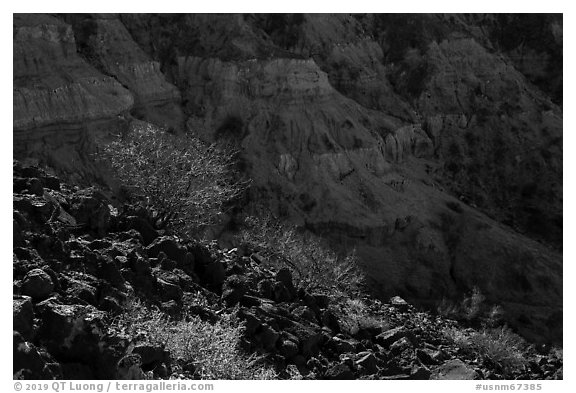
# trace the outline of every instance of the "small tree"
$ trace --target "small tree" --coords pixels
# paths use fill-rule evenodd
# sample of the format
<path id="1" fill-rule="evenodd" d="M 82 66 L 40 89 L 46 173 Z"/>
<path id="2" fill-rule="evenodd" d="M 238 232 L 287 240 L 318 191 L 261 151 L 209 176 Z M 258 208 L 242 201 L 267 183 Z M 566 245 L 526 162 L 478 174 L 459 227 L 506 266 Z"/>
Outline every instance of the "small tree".
<path id="1" fill-rule="evenodd" d="M 196 235 L 201 228 L 215 223 L 224 212 L 226 203 L 239 195 L 245 189 L 247 182 L 237 181 L 231 168 L 234 155 L 221 149 L 214 145 L 208 145 L 196 138 L 189 135 L 174 135 L 161 130 L 148 123 L 140 122 L 133 122 L 130 132 L 102 146 L 100 158 L 109 162 L 123 186 L 127 188 L 130 194 L 152 211 L 158 228 L 167 227 L 177 234 L 190 237 Z"/>
<path id="2" fill-rule="evenodd" d="M 322 239 L 310 233 L 300 233 L 294 228 L 286 226 L 271 216 L 263 213 L 261 217 L 249 216 L 245 218 L 245 229 L 239 234 L 239 241 L 241 245 L 265 258 L 268 263 L 277 268 L 286 267 L 293 272 L 300 285 L 310 289 L 320 290 L 335 296 L 341 296 L 353 298 L 357 297 L 365 288 L 365 278 L 358 266 L 358 260 L 354 253 L 345 256 L 341 256 L 331 250 Z"/>

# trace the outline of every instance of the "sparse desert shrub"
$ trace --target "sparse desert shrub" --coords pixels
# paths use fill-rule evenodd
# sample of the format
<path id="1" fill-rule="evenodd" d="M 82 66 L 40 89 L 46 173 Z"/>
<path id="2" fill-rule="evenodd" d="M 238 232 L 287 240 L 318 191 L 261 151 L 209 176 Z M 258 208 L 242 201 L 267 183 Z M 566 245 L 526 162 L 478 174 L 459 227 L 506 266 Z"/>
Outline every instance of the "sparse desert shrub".
<path id="1" fill-rule="evenodd" d="M 442 331 L 445 338 L 450 342 L 454 344 L 459 348 L 466 351 L 471 349 L 472 343 L 470 339 L 469 334 L 464 331 L 463 329 L 459 328 L 455 328 L 447 328 Z"/>
<path id="2" fill-rule="evenodd" d="M 464 299 L 463 304 L 463 310 L 465 319 L 469 320 L 469 321 L 479 316 L 485 298 L 477 287 L 474 287 L 470 296 Z"/>
<path id="3" fill-rule="evenodd" d="M 129 303 L 124 313 L 117 317 L 112 324 L 112 328 L 120 330 L 132 338 L 144 337 L 151 342 L 164 345 L 174 359 L 180 359 L 185 364 L 193 363 L 196 376 L 205 379 L 274 379 L 276 375 L 272 368 L 262 362 L 262 359 L 243 353 L 238 346 L 244 327 L 236 318 L 231 315 L 223 314 L 216 323 L 212 324 L 195 316 L 177 321 L 169 320 L 166 315 L 156 309 L 147 307 L 137 300 Z"/>
<path id="4" fill-rule="evenodd" d="M 308 288 L 323 290 L 333 295 L 344 294 L 353 297 L 363 290 L 364 282 L 364 277 L 357 265 L 357 258 L 353 253 L 343 257 L 330 250 L 321 239 L 309 233 L 304 234 L 298 233 L 296 229 L 287 227 L 269 216 L 262 218 L 252 216 L 245 219 L 247 228 L 240 233 L 239 240 L 242 245 L 253 252 L 257 252 L 276 268 L 287 267 L 293 271 L 295 277 L 301 285 Z"/>
<path id="5" fill-rule="evenodd" d="M 524 339 L 515 333 L 506 326 L 502 326 L 497 328 L 487 328 L 480 331 L 466 331 L 455 328 L 445 329 L 443 333 L 447 339 L 463 350 L 478 355 L 496 365 L 505 373 L 505 376 L 509 376 L 516 371 L 521 371 L 528 361 L 526 355 L 528 346 Z"/>
<path id="6" fill-rule="evenodd" d="M 480 321 L 484 321 L 488 319 L 494 321 L 497 316 L 499 317 L 501 313 L 501 309 L 497 307 L 494 307 L 487 311 L 487 307 L 484 303 L 485 299 L 478 287 L 474 287 L 470 295 L 466 297 L 459 303 L 443 299 L 437 308 L 438 313 L 446 317 L 458 320 L 464 320 L 468 322 Z"/>
<path id="7" fill-rule="evenodd" d="M 340 327 L 349 334 L 354 335 L 360 330 L 365 329 L 386 329 L 388 326 L 387 322 L 382 318 L 380 318 L 370 313 L 365 303 L 360 299 L 346 299 L 338 305 L 338 309 L 334 310 L 336 315 L 338 316 Z"/>
<path id="8" fill-rule="evenodd" d="M 226 204 L 244 190 L 246 183 L 235 180 L 231 167 L 233 155 L 221 150 L 214 145 L 207 145 L 198 139 L 188 135 L 177 136 L 164 132 L 148 123 L 134 122 L 130 132 L 102 146 L 99 159 L 110 164 L 119 179 L 133 197 L 154 213 L 154 218 L 159 227 L 165 227 L 182 236 L 193 237 L 200 228 L 215 223 L 224 212 Z"/>

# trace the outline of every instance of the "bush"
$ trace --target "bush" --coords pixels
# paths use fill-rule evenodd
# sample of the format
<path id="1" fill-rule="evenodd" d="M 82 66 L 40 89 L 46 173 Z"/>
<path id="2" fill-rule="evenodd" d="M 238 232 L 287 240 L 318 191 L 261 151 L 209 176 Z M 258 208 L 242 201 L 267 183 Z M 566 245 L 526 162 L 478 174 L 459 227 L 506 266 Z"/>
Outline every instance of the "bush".
<path id="1" fill-rule="evenodd" d="M 309 233 L 303 234 L 298 232 L 293 228 L 289 228 L 269 216 L 262 218 L 252 216 L 245 219 L 247 228 L 241 232 L 239 238 L 241 245 L 251 251 L 259 254 L 269 263 L 276 268 L 287 267 L 292 271 L 298 283 L 306 288 L 323 291 L 333 295 L 345 295 L 345 297 L 354 297 L 362 291 L 365 280 L 357 265 L 357 259 L 353 253 L 341 258 L 334 252 L 328 249 L 321 239 Z"/>
<path id="2" fill-rule="evenodd" d="M 470 295 L 464 298 L 460 303 L 456 303 L 444 299 L 437 308 L 438 313 L 443 316 L 458 320 L 464 320 L 468 322 L 475 322 L 480 321 L 485 322 L 493 322 L 498 317 L 501 311 L 499 307 L 493 307 L 489 310 L 486 310 L 487 306 L 484 304 L 485 298 L 477 287 L 474 287 Z"/>
<path id="3" fill-rule="evenodd" d="M 361 330 L 368 330 L 377 329 L 384 330 L 389 327 L 388 323 L 381 317 L 372 314 L 364 302 L 359 299 L 346 299 L 335 306 L 331 306 L 331 311 L 333 311 L 338 318 L 341 329 L 351 335 L 355 335 Z"/>
<path id="4" fill-rule="evenodd" d="M 148 123 L 140 122 L 133 122 L 130 132 L 102 146 L 100 159 L 110 164 L 119 179 L 133 197 L 137 199 L 153 212 L 158 227 L 165 227 L 182 236 L 193 237 L 200 228 L 216 223 L 224 211 L 226 203 L 239 195 L 245 189 L 246 183 L 235 180 L 231 168 L 233 155 L 212 145 L 206 145 L 198 139 L 188 135 L 177 136 L 164 132 Z"/>
<path id="5" fill-rule="evenodd" d="M 112 325 L 113 329 L 120 330 L 129 336 L 135 338 L 143 338 L 155 344 L 161 344 L 169 351 L 173 359 L 179 359 L 182 364 L 193 364 L 195 369 L 195 376 L 204 379 L 274 379 L 276 375 L 272 368 L 262 363 L 260 359 L 243 353 L 239 347 L 239 341 L 242 336 L 244 327 L 237 319 L 230 315 L 223 314 L 217 322 L 213 324 L 202 320 L 196 316 L 177 321 L 171 321 L 162 313 L 156 309 L 147 307 L 136 300 L 132 300 L 123 314 L 116 318 Z"/>
<path id="6" fill-rule="evenodd" d="M 489 328 L 478 331 L 465 331 L 455 328 L 445 329 L 444 334 L 447 339 L 463 350 L 477 356 L 477 355 L 499 367 L 506 376 L 510 377 L 514 372 L 521 371 L 528 362 L 527 357 L 527 350 L 528 346 L 524 339 L 510 330 L 506 325 L 498 328 Z"/>

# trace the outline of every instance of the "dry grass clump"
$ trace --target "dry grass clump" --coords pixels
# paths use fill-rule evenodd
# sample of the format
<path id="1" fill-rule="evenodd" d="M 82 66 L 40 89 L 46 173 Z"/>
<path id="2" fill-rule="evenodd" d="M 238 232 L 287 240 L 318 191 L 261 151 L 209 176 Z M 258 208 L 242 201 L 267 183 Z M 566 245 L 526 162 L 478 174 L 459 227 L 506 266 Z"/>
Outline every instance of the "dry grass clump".
<path id="1" fill-rule="evenodd" d="M 265 364 L 258 358 L 243 353 L 238 346 L 244 327 L 237 319 L 230 315 L 222 315 L 216 323 L 212 324 L 194 316 L 184 320 L 176 321 L 169 320 L 166 315 L 155 309 L 146 307 L 138 301 L 132 301 L 128 306 L 124 314 L 120 315 L 113 323 L 114 328 L 121 330 L 134 340 L 146 340 L 156 344 L 162 344 L 170 353 L 174 359 L 180 359 L 183 364 L 194 364 L 195 376 L 204 379 L 276 379 L 276 374 L 272 368 Z"/>
<path id="2" fill-rule="evenodd" d="M 445 299 L 438 305 L 437 310 L 439 314 L 445 317 L 460 321 L 463 321 L 478 326 L 496 327 L 503 324 L 503 311 L 501 307 L 497 305 L 491 305 L 486 304 L 485 297 L 477 287 L 474 287 L 469 296 L 465 297 L 461 302 L 450 301 Z"/>
<path id="3" fill-rule="evenodd" d="M 384 330 L 389 327 L 388 323 L 382 318 L 371 313 L 365 303 L 360 299 L 346 299 L 341 302 L 339 309 L 335 311 L 342 329 L 349 334 L 353 335 L 357 334 L 360 330 Z"/>
<path id="4" fill-rule="evenodd" d="M 497 328 L 485 328 L 480 331 L 464 330 L 455 328 L 445 329 L 443 333 L 446 338 L 458 347 L 465 351 L 478 355 L 496 365 L 507 375 L 510 375 L 516 371 L 521 371 L 528 362 L 527 355 L 528 345 L 523 338 L 518 335 L 505 325 Z"/>
<path id="5" fill-rule="evenodd" d="M 364 277 L 357 265 L 357 258 L 352 254 L 342 257 L 329 249 L 321 239 L 309 233 L 304 234 L 286 226 L 269 216 L 260 217 L 250 216 L 245 219 L 247 228 L 242 231 L 239 237 L 240 243 L 247 249 L 260 255 L 271 265 L 276 268 L 287 267 L 293 272 L 296 279 L 300 285 L 306 288 L 322 291 L 334 296 L 343 295 L 350 297 L 354 297 L 361 292 L 365 282 Z"/>

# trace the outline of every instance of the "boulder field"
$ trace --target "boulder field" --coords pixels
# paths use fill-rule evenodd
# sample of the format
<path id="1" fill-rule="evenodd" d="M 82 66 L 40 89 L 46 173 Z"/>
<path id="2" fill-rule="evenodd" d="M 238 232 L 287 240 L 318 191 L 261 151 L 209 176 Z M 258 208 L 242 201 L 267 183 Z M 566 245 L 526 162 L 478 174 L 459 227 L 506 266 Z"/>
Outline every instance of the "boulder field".
<path id="1" fill-rule="evenodd" d="M 221 249 L 216 244 L 185 241 L 155 230 L 147 212 L 132 205 L 114 207 L 112 201 L 97 189 L 72 186 L 39 168 L 14 161 L 13 236 L 13 372 L 16 379 L 194 379 L 202 377 L 197 372 L 205 359 L 183 359 L 167 349 L 151 329 L 130 334 L 115 322 L 136 299 L 172 319 L 199 318 L 207 324 L 215 324 L 230 316 L 244 325 L 238 345 L 244 353 L 259 355 L 279 378 L 306 379 L 562 379 L 562 357 L 557 353 L 532 346 L 526 349 L 524 366 L 506 372 L 499 363 L 465 350 L 445 333 L 449 331 L 472 332 L 453 320 L 421 311 L 397 296 L 384 303 L 367 294 L 355 301 L 365 308 L 361 314 L 342 313 L 343 300 L 329 293 L 313 291 L 300 287 L 287 268 L 270 269 L 258 255 L 243 254 L 237 249 Z"/>

